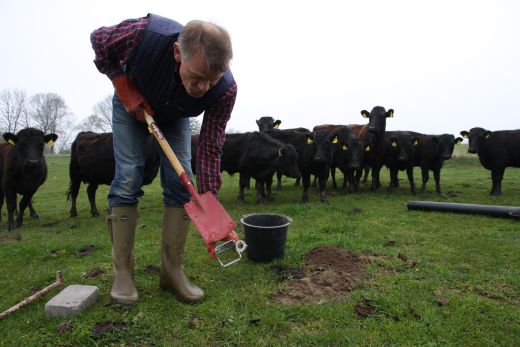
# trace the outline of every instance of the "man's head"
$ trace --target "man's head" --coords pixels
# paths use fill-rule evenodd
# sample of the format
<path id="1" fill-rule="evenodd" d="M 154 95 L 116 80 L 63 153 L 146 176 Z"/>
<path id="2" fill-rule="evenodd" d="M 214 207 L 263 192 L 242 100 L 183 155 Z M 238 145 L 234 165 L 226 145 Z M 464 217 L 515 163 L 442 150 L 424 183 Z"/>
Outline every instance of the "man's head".
<path id="1" fill-rule="evenodd" d="M 196 98 L 200 98 L 212 87 L 217 83 L 222 76 L 229 68 L 229 63 L 233 55 L 231 41 L 229 33 L 223 28 L 215 24 L 196 20 L 188 22 L 180 33 L 178 42 L 174 43 L 174 54 L 176 61 L 181 63 L 180 74 L 183 83 L 189 95 Z"/>

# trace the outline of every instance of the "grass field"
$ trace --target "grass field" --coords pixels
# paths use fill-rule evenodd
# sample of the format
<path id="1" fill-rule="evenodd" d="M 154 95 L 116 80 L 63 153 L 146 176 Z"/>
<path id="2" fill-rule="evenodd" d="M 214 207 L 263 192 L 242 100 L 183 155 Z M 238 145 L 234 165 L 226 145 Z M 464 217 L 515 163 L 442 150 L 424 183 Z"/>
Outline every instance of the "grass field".
<path id="1" fill-rule="evenodd" d="M 96 304 L 79 316 L 68 319 L 51 318 L 44 313 L 45 303 L 58 293 L 57 289 L 0 321 L 0 346 L 194 346 L 520 346 L 520 225 L 518 221 L 487 216 L 408 211 L 404 203 L 410 200 L 419 200 L 509 206 L 518 206 L 520 194 L 520 170 L 507 168 L 500 197 L 490 197 L 490 172 L 481 167 L 476 156 L 467 155 L 467 146 L 461 145 L 441 173 L 443 195 L 437 195 L 432 179 L 428 184 L 429 193 L 415 197 L 411 193 L 406 179 L 392 196 L 388 195 L 389 174 L 385 167 L 381 172 L 382 188 L 378 194 L 370 193 L 370 185 L 362 185 L 360 194 L 350 195 L 344 190 L 332 191 L 329 179 L 327 193 L 330 205 L 321 205 L 318 194 L 310 194 L 311 205 L 301 204 L 302 187 L 294 187 L 292 179 L 284 178 L 283 192 L 278 192 L 275 202 L 266 201 L 266 206 L 257 206 L 254 194 L 245 196 L 246 206 L 237 205 L 238 177 L 224 174 L 219 199 L 232 218 L 238 221 L 244 214 L 267 212 L 292 217 L 284 258 L 269 264 L 253 263 L 247 257 L 225 269 L 209 258 L 204 244 L 194 227 L 190 227 L 184 266 L 192 281 L 206 291 L 207 299 L 204 303 L 193 306 L 183 304 L 159 289 L 159 277 L 144 270 L 149 265 L 160 266 L 160 226 L 162 215 L 162 198 L 159 180 L 144 188 L 146 195 L 141 199 L 135 249 L 135 281 L 141 301 L 135 308 L 126 309 L 110 304 L 109 294 L 112 280 L 111 245 L 104 218 L 92 218 L 84 185 L 78 200 L 79 219 L 69 219 L 70 202 L 66 202 L 69 156 L 48 156 L 49 178 L 34 196 L 34 207 L 42 218 L 33 220 L 27 216 L 23 227 L 0 236 L 0 313 L 31 295 L 31 290 L 48 286 L 54 282 L 56 271 L 62 270 L 67 285 L 78 284 L 98 286 L 102 294 Z M 272 264 L 303 268 L 305 254 L 318 245 L 334 245 L 362 254 L 378 254 L 386 258 L 371 263 L 365 271 L 371 276 L 352 290 L 351 295 L 343 300 L 295 305 L 287 305 L 270 300 L 272 293 L 290 289 L 290 279 L 281 280 L 268 269 Z M 99 335 L 95 333 L 94 325 L 105 322 L 120 322 L 128 325 L 125 329 Z M 372 305 L 374 309 L 368 317 L 359 316 L 353 307 L 359 303 Z M 106 207 L 107 186 L 100 186 L 97 195 L 98 209 Z M 410 269 L 397 257 L 400 253 L 419 263 Z M 94 245 L 94 251 L 84 257 L 76 252 L 86 245 Z M 98 267 L 103 273 L 93 277 L 85 274 Z M 414 171 L 417 187 L 421 184 L 420 169 Z M 2 231 L 7 217 L 5 206 L 2 211 Z M 441 298 L 449 300 L 441 306 L 436 300 Z M 348 214 L 356 208 L 362 213 Z"/>

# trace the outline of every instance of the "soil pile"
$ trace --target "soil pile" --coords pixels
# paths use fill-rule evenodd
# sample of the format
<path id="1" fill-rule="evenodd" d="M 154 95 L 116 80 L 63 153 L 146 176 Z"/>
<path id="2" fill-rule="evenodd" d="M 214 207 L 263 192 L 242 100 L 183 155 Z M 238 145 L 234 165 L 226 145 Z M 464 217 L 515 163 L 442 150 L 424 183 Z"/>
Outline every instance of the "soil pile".
<path id="1" fill-rule="evenodd" d="M 294 279 L 288 282 L 288 288 L 274 293 L 270 300 L 280 302 L 287 304 L 298 304 L 316 302 L 320 304 L 333 300 L 339 301 L 351 295 L 350 293 L 356 286 L 361 281 L 369 277 L 363 271 L 371 260 L 378 255 L 364 255 L 356 253 L 346 249 L 342 249 L 338 246 L 324 245 L 312 249 L 304 256 L 305 264 L 303 271 L 303 277 L 299 279 Z"/>

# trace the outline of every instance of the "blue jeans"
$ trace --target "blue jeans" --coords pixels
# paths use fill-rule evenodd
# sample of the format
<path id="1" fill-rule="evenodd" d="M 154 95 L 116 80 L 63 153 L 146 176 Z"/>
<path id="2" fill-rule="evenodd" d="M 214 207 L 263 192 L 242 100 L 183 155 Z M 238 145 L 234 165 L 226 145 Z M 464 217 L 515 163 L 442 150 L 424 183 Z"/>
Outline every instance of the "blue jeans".
<path id="1" fill-rule="evenodd" d="M 115 93 L 113 99 L 113 118 L 112 122 L 114 155 L 116 163 L 115 174 L 108 196 L 109 206 L 126 205 L 137 205 L 139 197 L 145 195 L 141 187 L 143 179 L 145 160 L 145 146 L 147 137 L 149 133 L 148 125 L 139 121 L 133 116 L 127 112 Z M 191 132 L 189 118 L 172 118 L 157 124 L 188 176 L 192 179 L 193 175 L 191 168 Z M 160 177 L 163 190 L 163 202 L 165 206 L 181 206 L 190 201 L 190 196 L 160 145 L 156 141 L 156 147 L 160 157 Z"/>

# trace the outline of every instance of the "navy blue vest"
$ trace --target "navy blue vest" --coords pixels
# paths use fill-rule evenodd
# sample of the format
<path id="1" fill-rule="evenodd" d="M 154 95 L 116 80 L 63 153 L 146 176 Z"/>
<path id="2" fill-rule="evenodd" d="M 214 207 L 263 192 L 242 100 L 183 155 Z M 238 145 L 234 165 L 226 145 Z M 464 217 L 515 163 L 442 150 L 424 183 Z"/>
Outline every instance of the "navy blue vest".
<path id="1" fill-rule="evenodd" d="M 139 90 L 148 101 L 155 113 L 154 117 L 157 121 L 164 120 L 170 117 L 195 117 L 199 115 L 216 102 L 227 92 L 234 79 L 230 70 L 223 74 L 220 80 L 200 98 L 194 98 L 190 96 L 186 92 L 172 100 L 172 93 L 177 84 L 181 82 L 180 77 L 175 75 L 174 43 L 178 41 L 178 37 L 183 25 L 173 20 L 153 14 L 148 14 L 149 20 L 143 40 L 136 52 L 126 66 L 126 72 Z"/>

